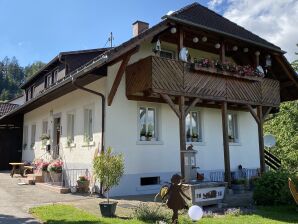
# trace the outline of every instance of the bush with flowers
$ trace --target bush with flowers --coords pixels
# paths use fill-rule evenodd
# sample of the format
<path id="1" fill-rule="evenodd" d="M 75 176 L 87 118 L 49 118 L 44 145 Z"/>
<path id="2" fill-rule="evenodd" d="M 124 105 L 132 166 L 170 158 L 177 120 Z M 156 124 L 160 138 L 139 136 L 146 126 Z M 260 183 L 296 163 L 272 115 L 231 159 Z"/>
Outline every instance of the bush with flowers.
<path id="1" fill-rule="evenodd" d="M 48 165 L 47 170 L 50 172 L 58 173 L 62 173 L 63 163 L 63 161 L 59 160 L 55 160 L 53 161 Z"/>

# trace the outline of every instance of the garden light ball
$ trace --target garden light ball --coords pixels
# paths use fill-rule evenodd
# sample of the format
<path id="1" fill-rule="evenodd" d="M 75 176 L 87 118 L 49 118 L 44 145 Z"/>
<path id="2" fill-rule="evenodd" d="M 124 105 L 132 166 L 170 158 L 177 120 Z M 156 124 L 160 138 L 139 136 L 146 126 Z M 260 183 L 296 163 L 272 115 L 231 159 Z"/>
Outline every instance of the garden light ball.
<path id="1" fill-rule="evenodd" d="M 202 41 L 205 42 L 207 41 L 207 37 L 205 35 L 203 38 L 202 36 Z"/>
<path id="2" fill-rule="evenodd" d="M 176 27 L 172 27 L 170 31 L 171 31 L 172 34 L 175 34 L 177 31 Z"/>
<path id="3" fill-rule="evenodd" d="M 197 221 L 201 219 L 203 215 L 203 211 L 201 207 L 196 205 L 194 205 L 190 207 L 188 211 L 188 214 L 191 220 L 192 219 L 193 221 Z"/>
<path id="4" fill-rule="evenodd" d="M 194 43 L 198 43 L 199 39 L 198 37 L 194 37 L 193 40 Z"/>

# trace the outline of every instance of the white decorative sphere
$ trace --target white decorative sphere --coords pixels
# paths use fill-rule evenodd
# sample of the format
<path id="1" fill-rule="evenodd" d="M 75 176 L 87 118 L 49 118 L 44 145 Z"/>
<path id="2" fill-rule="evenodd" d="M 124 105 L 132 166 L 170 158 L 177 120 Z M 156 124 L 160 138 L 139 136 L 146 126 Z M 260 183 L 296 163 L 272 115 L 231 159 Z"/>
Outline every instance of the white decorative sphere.
<path id="1" fill-rule="evenodd" d="M 218 43 L 216 43 L 215 46 L 216 49 L 219 49 L 221 45 Z"/>
<path id="2" fill-rule="evenodd" d="M 175 34 L 177 31 L 176 27 L 172 27 L 170 31 L 171 31 L 172 34 Z"/>
<path id="3" fill-rule="evenodd" d="M 248 48 L 245 48 L 244 47 L 243 52 L 247 53 L 249 50 Z"/>
<path id="4" fill-rule="evenodd" d="M 190 207 L 188 211 L 188 214 L 191 220 L 192 219 L 193 221 L 197 221 L 201 219 L 203 215 L 203 211 L 201 207 L 196 205 L 194 205 Z"/>
<path id="5" fill-rule="evenodd" d="M 198 43 L 199 39 L 198 37 L 194 37 L 193 40 L 194 43 Z"/>
<path id="6" fill-rule="evenodd" d="M 234 45 L 236 46 L 233 46 L 233 51 L 237 51 L 238 50 L 238 46 Z"/>
<path id="7" fill-rule="evenodd" d="M 202 39 L 203 42 L 207 42 L 208 38 L 205 36 L 203 36 Z"/>

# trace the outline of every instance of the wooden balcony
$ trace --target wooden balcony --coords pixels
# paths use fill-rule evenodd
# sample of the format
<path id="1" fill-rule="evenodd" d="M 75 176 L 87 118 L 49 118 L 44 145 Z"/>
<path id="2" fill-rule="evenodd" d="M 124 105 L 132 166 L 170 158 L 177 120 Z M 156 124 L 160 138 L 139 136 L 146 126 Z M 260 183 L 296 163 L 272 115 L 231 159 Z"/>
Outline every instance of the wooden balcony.
<path id="1" fill-rule="evenodd" d="M 271 79 L 258 77 L 232 75 L 225 72 L 219 72 L 215 69 L 198 68 L 194 69 L 192 65 L 181 61 L 162 58 L 154 56 L 150 56 L 128 66 L 126 70 L 126 92 L 127 96 L 137 95 L 140 93 L 148 92 L 172 95 L 173 96 L 198 97 L 203 100 L 226 101 L 231 103 L 270 106 L 277 107 L 280 103 L 280 96 L 279 81 Z"/>

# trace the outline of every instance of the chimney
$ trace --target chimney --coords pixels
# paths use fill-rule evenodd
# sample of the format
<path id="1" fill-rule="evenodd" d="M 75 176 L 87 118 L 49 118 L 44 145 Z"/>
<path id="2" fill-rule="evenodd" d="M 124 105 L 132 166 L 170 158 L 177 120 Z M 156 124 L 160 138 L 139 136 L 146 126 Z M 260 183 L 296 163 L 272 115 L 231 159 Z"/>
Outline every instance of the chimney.
<path id="1" fill-rule="evenodd" d="M 137 36 L 138 35 L 143 32 L 149 28 L 149 23 L 148 23 L 141 21 L 137 20 L 139 21 L 137 21 L 132 24 L 133 26 L 133 37 Z"/>

